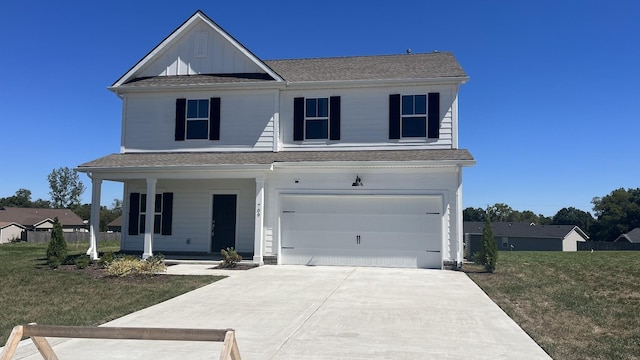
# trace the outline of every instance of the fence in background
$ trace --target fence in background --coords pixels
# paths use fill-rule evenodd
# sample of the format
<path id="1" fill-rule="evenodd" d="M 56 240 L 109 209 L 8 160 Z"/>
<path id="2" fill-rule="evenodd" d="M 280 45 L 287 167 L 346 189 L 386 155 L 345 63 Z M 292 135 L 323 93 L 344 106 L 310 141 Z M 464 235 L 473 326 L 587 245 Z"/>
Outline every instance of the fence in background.
<path id="1" fill-rule="evenodd" d="M 640 250 L 640 243 L 618 242 L 591 241 L 590 241 L 585 242 L 578 242 L 577 247 L 579 251 L 588 251 L 592 250 L 597 251 L 605 251 L 634 250 Z"/>
<path id="2" fill-rule="evenodd" d="M 25 240 L 30 243 L 41 243 L 48 242 L 51 238 L 51 232 L 47 231 L 27 231 Z M 66 242 L 72 243 L 81 242 L 89 242 L 90 238 L 90 232 L 63 232 L 63 236 Z M 98 242 L 107 241 L 120 241 L 120 237 L 121 233 L 117 232 L 111 233 L 103 232 L 99 232 L 97 239 Z"/>

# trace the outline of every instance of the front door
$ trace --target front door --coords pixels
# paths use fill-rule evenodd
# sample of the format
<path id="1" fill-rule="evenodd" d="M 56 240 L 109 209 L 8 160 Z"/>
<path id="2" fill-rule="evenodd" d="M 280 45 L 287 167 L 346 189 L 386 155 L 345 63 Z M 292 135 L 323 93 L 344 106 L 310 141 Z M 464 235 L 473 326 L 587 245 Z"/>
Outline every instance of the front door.
<path id="1" fill-rule="evenodd" d="M 212 214 L 211 237 L 211 253 L 219 253 L 221 249 L 225 249 L 229 247 L 235 247 L 236 227 L 236 216 L 237 194 L 214 194 L 212 201 Z"/>

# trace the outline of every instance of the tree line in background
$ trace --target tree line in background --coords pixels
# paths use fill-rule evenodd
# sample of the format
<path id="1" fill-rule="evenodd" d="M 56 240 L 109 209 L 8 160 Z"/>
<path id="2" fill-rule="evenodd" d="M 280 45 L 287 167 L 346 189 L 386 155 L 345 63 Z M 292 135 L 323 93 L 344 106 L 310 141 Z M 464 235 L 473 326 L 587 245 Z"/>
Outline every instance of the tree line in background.
<path id="1" fill-rule="evenodd" d="M 71 210 L 83 220 L 90 220 L 91 208 L 91 204 L 81 204 L 80 199 L 82 194 L 86 189 L 84 185 L 81 181 L 77 172 L 67 167 L 62 167 L 57 169 L 53 169 L 47 178 L 49 183 L 51 200 L 46 200 L 42 199 L 32 200 L 32 191 L 22 188 L 17 190 L 14 195 L 0 199 L 0 207 L 44 208 L 67 208 Z M 107 231 L 107 224 L 122 214 L 122 201 L 114 198 L 111 209 L 101 205 L 100 212 L 100 231 Z"/>
<path id="2" fill-rule="evenodd" d="M 463 210 L 464 221 L 473 221 L 484 222 L 488 215 L 490 222 L 528 222 L 540 225 L 577 225 L 590 236 L 592 241 L 613 241 L 620 235 L 628 232 L 640 226 L 640 188 L 620 188 L 603 197 L 595 197 L 592 201 L 595 218 L 588 212 L 571 207 L 561 209 L 552 217 L 547 217 L 541 214 L 536 214 L 531 211 L 518 211 L 503 203 L 497 203 L 484 209 L 469 207 Z"/>

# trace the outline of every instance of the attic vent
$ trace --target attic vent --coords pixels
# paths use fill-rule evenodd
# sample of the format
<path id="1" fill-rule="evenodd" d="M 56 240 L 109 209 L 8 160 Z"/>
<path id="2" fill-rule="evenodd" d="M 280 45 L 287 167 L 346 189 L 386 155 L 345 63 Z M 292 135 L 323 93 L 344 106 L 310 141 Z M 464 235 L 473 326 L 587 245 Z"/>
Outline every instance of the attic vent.
<path id="1" fill-rule="evenodd" d="M 195 33 L 194 56 L 197 57 L 206 57 L 207 55 L 208 36 L 208 32 L 197 32 Z"/>

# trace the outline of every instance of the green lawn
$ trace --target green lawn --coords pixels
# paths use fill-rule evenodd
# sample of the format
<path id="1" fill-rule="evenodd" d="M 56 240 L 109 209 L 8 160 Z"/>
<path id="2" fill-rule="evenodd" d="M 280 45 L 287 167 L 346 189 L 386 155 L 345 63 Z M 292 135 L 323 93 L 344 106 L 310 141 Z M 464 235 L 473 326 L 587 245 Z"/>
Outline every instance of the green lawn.
<path id="1" fill-rule="evenodd" d="M 472 265 L 464 266 L 470 277 L 510 316 L 539 344 L 556 360 L 567 359 L 640 359 L 640 252 L 603 251 L 594 253 L 586 252 L 565 253 L 561 252 L 500 252 L 496 272 L 492 274 L 482 273 L 479 267 Z"/>
<path id="2" fill-rule="evenodd" d="M 37 244 L 19 243 L 0 245 L 0 346 L 4 345 L 13 326 L 33 322 L 40 324 L 85 326 L 98 325 L 171 298 L 218 280 L 223 277 L 205 276 L 169 276 L 165 275 L 133 279 L 111 278 L 94 278 L 88 273 L 74 270 L 48 269 L 45 258 L 47 244 Z M 86 252 L 87 244 L 69 244 L 69 255 L 76 255 Z M 118 244 L 99 244 L 100 251 L 119 251 Z"/>

